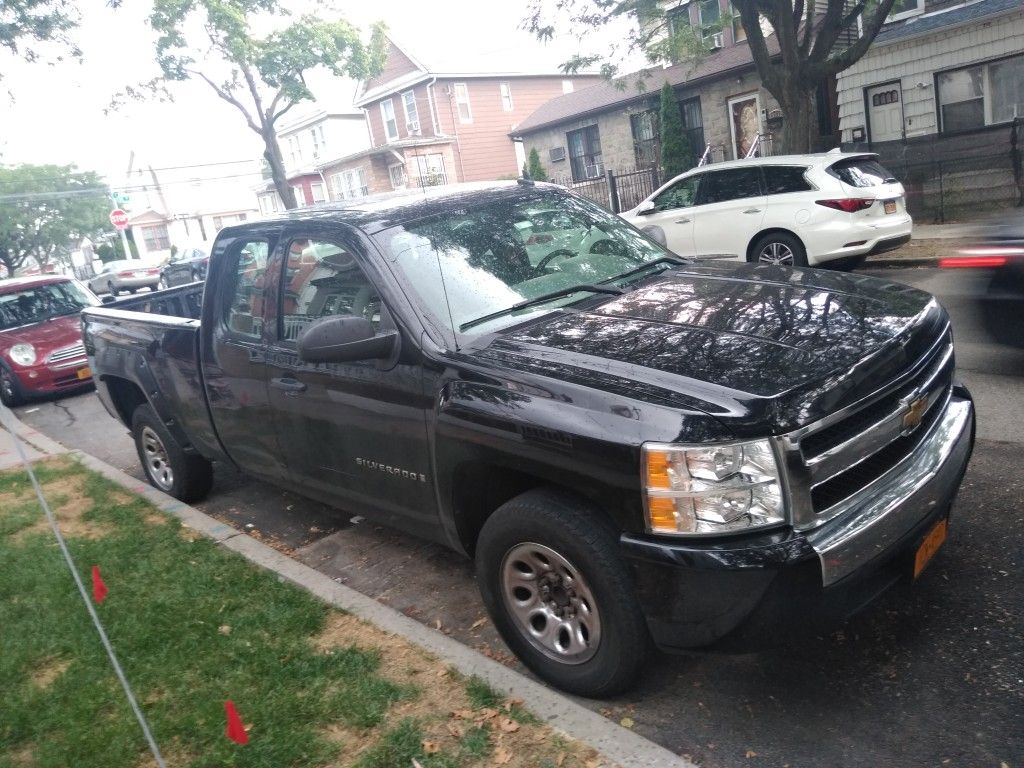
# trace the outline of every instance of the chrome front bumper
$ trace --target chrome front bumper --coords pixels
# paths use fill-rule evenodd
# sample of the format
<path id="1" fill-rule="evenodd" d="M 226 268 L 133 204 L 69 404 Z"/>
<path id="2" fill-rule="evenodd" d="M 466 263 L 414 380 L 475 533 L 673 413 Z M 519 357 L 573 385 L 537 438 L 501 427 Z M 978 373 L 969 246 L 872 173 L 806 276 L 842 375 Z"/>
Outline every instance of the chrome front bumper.
<path id="1" fill-rule="evenodd" d="M 808 541 L 820 559 L 824 587 L 835 584 L 888 550 L 937 508 L 950 503 L 955 496 L 972 449 L 974 413 L 972 401 L 954 391 L 944 412 L 914 451 L 890 471 L 845 500 L 828 523 L 805 533 Z"/>

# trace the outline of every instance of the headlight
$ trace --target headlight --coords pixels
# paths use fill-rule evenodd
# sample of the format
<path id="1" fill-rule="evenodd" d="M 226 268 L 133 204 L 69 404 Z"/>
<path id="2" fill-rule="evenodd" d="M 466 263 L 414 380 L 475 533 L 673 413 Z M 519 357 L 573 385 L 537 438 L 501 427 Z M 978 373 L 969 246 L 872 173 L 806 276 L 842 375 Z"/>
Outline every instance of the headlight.
<path id="1" fill-rule="evenodd" d="M 785 521 L 785 510 L 778 468 L 770 442 L 766 439 L 751 442 L 690 447 L 668 444 L 647 443 L 643 446 L 644 504 L 651 533 L 717 535 L 777 524 Z"/>
<path id="2" fill-rule="evenodd" d="M 30 366 L 36 362 L 36 354 L 34 346 L 28 343 L 21 343 L 13 345 L 8 351 L 8 354 L 11 360 L 21 366 Z"/>

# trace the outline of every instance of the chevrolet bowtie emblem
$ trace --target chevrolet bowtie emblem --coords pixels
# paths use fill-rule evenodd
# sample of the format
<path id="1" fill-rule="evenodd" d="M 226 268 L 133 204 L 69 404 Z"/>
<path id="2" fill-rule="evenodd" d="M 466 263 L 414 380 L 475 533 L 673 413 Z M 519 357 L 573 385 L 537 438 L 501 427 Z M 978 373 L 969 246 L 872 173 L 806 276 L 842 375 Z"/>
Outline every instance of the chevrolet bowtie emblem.
<path id="1" fill-rule="evenodd" d="M 923 396 L 911 401 L 908 405 L 908 411 L 904 414 L 902 422 L 904 432 L 909 433 L 916 429 L 920 424 L 925 414 L 928 404 L 928 398 Z"/>

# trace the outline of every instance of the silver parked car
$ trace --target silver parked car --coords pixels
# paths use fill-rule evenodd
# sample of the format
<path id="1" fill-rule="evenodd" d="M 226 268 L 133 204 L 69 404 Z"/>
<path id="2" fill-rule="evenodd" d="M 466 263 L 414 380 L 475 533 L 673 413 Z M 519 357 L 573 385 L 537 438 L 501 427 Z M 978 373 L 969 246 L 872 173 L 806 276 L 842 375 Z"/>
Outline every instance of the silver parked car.
<path id="1" fill-rule="evenodd" d="M 101 271 L 88 282 L 89 287 L 95 294 L 108 293 L 112 296 L 117 296 L 122 291 L 126 290 L 131 293 L 135 293 L 139 288 L 148 288 L 156 291 L 160 278 L 160 267 L 140 260 L 119 260 L 106 263 Z"/>

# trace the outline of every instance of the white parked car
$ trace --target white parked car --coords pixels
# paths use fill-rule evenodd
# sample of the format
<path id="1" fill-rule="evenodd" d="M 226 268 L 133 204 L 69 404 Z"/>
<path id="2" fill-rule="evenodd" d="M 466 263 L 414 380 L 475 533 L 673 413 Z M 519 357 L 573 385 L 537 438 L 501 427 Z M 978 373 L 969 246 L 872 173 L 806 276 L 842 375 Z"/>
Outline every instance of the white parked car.
<path id="1" fill-rule="evenodd" d="M 140 288 L 145 287 L 156 291 L 160 280 L 161 269 L 158 264 L 150 263 L 140 260 L 117 260 L 105 264 L 100 272 L 88 281 L 89 288 L 96 294 L 108 293 L 116 298 L 122 290 L 126 290 L 133 294 Z"/>
<path id="2" fill-rule="evenodd" d="M 828 153 L 745 159 L 696 168 L 672 179 L 633 209 L 620 214 L 637 228 L 660 227 L 667 247 L 683 257 L 726 253 L 747 261 L 810 267 L 828 262 L 855 263 L 857 258 L 898 248 L 911 238 L 912 220 L 906 210 L 903 186 L 870 154 L 832 151 Z"/>

